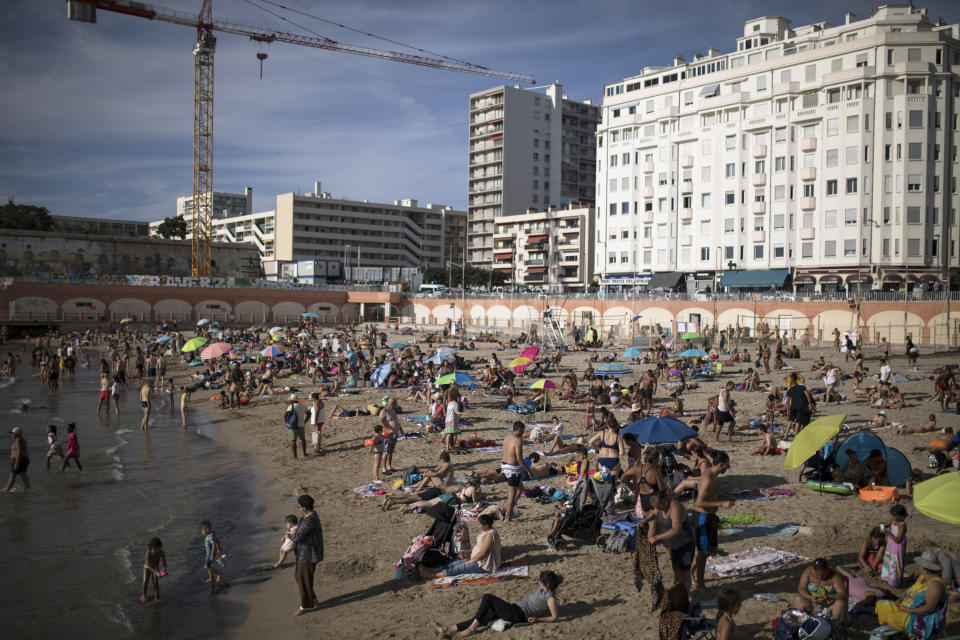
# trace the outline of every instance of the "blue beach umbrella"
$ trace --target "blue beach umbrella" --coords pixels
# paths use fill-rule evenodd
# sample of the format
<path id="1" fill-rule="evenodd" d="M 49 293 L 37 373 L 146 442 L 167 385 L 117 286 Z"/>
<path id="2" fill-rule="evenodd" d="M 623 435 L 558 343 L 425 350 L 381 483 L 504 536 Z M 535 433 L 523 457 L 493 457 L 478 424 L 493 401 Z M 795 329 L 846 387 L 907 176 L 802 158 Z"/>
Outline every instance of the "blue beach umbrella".
<path id="1" fill-rule="evenodd" d="M 640 348 L 636 347 L 630 347 L 624 352 L 623 356 L 629 358 L 636 357 L 640 357 L 643 352 Z"/>
<path id="2" fill-rule="evenodd" d="M 197 322 L 197 326 L 202 326 L 210 322 L 210 319 L 205 318 L 203 319 L 202 319 Z"/>
<path id="3" fill-rule="evenodd" d="M 454 359 L 450 356 L 446 355 L 436 355 L 427 359 L 426 358 L 426 362 L 436 364 L 441 364 L 446 361 L 450 361 Z"/>
<path id="4" fill-rule="evenodd" d="M 631 368 L 615 363 L 607 363 L 599 366 L 595 369 L 595 375 L 602 376 L 610 376 L 625 375 L 633 373 Z"/>
<path id="5" fill-rule="evenodd" d="M 392 364 L 388 362 L 381 365 L 371 374 L 371 381 L 374 386 L 379 386 L 384 383 L 389 375 L 392 368 Z"/>
<path id="6" fill-rule="evenodd" d="M 302 317 L 307 318 L 316 318 L 320 317 L 315 313 L 311 312 L 308 312 L 301 314 Z"/>
<path id="7" fill-rule="evenodd" d="M 709 354 L 705 351 L 701 349 L 689 349 L 677 354 L 681 357 L 691 357 L 695 358 L 700 357 L 707 357 Z"/>
<path id="8" fill-rule="evenodd" d="M 640 444 L 660 444 L 673 443 L 697 436 L 697 432 L 681 421 L 673 418 L 660 416 L 642 419 L 629 424 L 620 431 L 621 436 L 629 434 L 634 435 Z"/>
<path id="9" fill-rule="evenodd" d="M 155 341 L 158 343 L 163 343 L 172 340 L 172 336 L 162 336 Z"/>

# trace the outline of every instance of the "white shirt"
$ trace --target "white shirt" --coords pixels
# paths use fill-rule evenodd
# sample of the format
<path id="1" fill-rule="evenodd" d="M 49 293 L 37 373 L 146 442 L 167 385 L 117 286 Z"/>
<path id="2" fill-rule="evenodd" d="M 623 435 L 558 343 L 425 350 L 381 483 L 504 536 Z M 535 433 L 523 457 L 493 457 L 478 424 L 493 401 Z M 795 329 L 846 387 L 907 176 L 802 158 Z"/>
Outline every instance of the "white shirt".
<path id="1" fill-rule="evenodd" d="M 880 380 L 884 382 L 888 381 L 891 375 L 891 367 L 887 364 L 880 367 Z"/>

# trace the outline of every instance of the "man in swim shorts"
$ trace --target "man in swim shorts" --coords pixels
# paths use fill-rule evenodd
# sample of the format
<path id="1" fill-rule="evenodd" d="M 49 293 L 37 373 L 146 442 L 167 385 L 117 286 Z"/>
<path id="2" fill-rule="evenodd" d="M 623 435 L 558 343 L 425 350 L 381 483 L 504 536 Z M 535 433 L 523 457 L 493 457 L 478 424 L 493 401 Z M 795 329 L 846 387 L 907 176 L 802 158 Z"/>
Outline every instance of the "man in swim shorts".
<path id="1" fill-rule="evenodd" d="M 512 432 L 504 438 L 502 449 L 501 471 L 505 477 L 508 485 L 508 497 L 504 522 L 508 523 L 512 522 L 513 509 L 518 499 L 522 489 L 521 470 L 525 470 L 529 476 L 530 470 L 523 458 L 522 443 L 521 437 L 525 427 L 523 422 L 518 420 L 513 425 Z"/>
<path id="2" fill-rule="evenodd" d="M 110 397 L 109 387 L 110 389 L 110 381 L 109 377 L 106 373 L 102 373 L 100 377 L 100 389 L 98 397 L 98 417 L 105 403 L 106 405 L 107 412 L 109 412 Z"/>
<path id="3" fill-rule="evenodd" d="M 144 379 L 142 383 L 139 396 L 143 410 L 143 416 L 140 429 L 146 431 L 148 427 L 148 422 L 151 406 L 151 402 L 150 397 L 151 387 L 149 379 Z"/>
<path id="4" fill-rule="evenodd" d="M 699 489 L 692 517 L 692 522 L 697 550 L 695 559 L 692 591 L 703 588 L 705 581 L 704 574 L 707 558 L 717 551 L 718 545 L 719 518 L 716 514 L 720 507 L 731 508 L 735 501 L 719 493 L 718 476 L 730 469 L 729 456 L 724 452 L 717 451 L 712 455 L 712 465 L 703 468 L 699 481 Z"/>
<path id="5" fill-rule="evenodd" d="M 10 432 L 13 438 L 10 455 L 11 460 L 10 465 L 10 476 L 4 491 L 9 493 L 14 486 L 16 478 L 19 475 L 23 481 L 25 490 L 30 489 L 30 483 L 27 474 L 27 470 L 30 462 L 26 440 L 22 437 L 22 429 L 19 427 L 14 427 Z"/>

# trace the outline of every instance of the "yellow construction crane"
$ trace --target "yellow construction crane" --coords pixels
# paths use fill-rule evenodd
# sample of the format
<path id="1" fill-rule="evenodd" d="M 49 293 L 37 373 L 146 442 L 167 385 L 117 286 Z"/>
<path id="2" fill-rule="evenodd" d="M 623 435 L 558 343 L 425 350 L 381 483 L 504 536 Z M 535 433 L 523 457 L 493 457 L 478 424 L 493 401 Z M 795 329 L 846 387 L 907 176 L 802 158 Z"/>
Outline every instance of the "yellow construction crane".
<path id="1" fill-rule="evenodd" d="M 212 20 L 212 0 L 204 0 L 200 13 L 196 16 L 131 0 L 67 0 L 67 19 L 95 23 L 97 9 L 196 28 L 194 55 L 193 181 L 192 255 L 191 266 L 193 276 L 210 276 L 212 263 L 213 135 L 214 57 L 216 42 L 213 32 L 218 31 L 245 36 L 257 42 L 282 42 L 412 64 L 534 84 L 534 78 L 528 75 L 502 71 L 451 59 L 441 59 L 370 48 L 339 42 L 323 37 L 281 32 Z M 262 62 L 266 55 L 260 52 L 257 57 Z"/>

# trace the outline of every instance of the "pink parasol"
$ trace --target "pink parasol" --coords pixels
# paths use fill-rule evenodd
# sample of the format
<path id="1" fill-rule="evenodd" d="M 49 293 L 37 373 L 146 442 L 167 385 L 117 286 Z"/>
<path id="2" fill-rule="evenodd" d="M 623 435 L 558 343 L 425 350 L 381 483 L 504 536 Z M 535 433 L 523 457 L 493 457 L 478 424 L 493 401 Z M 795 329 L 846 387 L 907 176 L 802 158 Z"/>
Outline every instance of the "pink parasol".
<path id="1" fill-rule="evenodd" d="M 223 355 L 231 351 L 234 347 L 230 344 L 225 342 L 218 342 L 210 345 L 203 349 L 200 354 L 201 359 L 205 361 L 214 359 Z"/>

